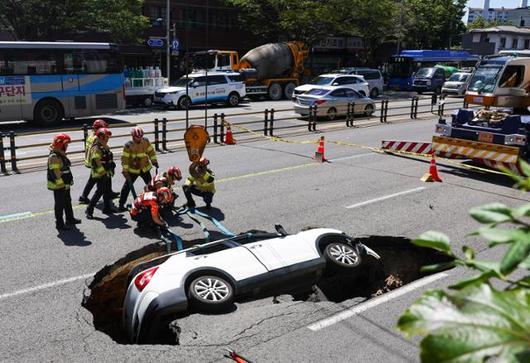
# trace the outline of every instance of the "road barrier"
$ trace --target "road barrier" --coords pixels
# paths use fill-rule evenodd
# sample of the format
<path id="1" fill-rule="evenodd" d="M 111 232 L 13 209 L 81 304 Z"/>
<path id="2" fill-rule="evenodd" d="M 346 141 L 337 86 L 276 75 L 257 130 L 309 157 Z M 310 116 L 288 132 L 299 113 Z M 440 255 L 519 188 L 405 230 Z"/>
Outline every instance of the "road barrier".
<path id="1" fill-rule="evenodd" d="M 129 129 L 133 126 L 140 126 L 147 129 L 144 134 L 153 136 L 152 141 L 157 152 L 170 152 L 184 146 L 184 133 L 187 127 L 173 127 L 177 122 L 203 121 L 210 135 L 210 139 L 214 144 L 223 145 L 225 138 L 225 127 L 228 118 L 233 126 L 243 126 L 233 131 L 233 135 L 239 140 L 246 140 L 255 139 L 257 135 L 273 137 L 279 132 L 286 133 L 296 129 L 298 133 L 306 127 L 308 132 L 318 132 L 317 125 L 319 119 L 317 106 L 310 106 L 307 117 L 303 118 L 298 115 L 293 115 L 293 109 L 266 109 L 262 111 L 239 113 L 215 113 L 206 119 L 202 116 L 195 117 L 170 119 L 166 118 L 131 123 L 111 124 L 112 133 L 111 144 L 121 139 L 121 145 L 110 147 L 118 157 L 121 153 L 122 145 L 130 139 Z M 11 130 L 7 135 L 0 133 L 0 169 L 3 174 L 17 173 L 22 169 L 27 169 L 46 166 L 46 160 L 49 154 L 48 147 L 54 135 L 59 132 L 71 132 L 78 131 L 82 132 L 82 138 L 73 138 L 68 154 L 74 163 L 81 162 L 84 158 L 86 143 L 90 130 L 89 125 L 85 124 L 80 128 L 71 128 L 42 132 L 30 132 L 17 134 Z M 448 111 L 452 111 L 462 107 L 462 100 L 458 99 L 452 102 L 445 101 L 434 96 L 427 98 L 412 97 L 409 105 L 393 106 L 390 100 L 384 99 L 379 102 L 379 123 L 386 123 L 394 119 L 406 117 L 412 119 L 417 119 L 420 114 L 432 114 L 442 116 Z M 349 103 L 344 119 L 346 127 L 351 128 L 363 121 L 377 119 L 373 116 L 359 115 L 354 112 L 355 103 Z M 22 141 L 27 137 L 50 134 L 50 142 L 42 143 L 26 144 Z M 22 156 L 16 154 L 18 150 L 33 150 L 41 148 L 44 153 L 30 156 Z M 252 121 L 234 122 L 232 118 L 242 116 L 259 119 Z M 7 136 L 9 140 L 9 147 L 3 142 Z M 123 128 L 127 128 L 127 132 L 123 133 L 118 131 Z M 73 150 L 73 146 L 82 146 L 77 150 Z M 250 135 L 250 138 L 241 138 L 245 134 Z M 4 156 L 9 152 L 9 160 Z M 35 163 L 39 158 L 43 162 Z M 9 163 L 11 171 L 7 168 Z M 434 109 L 435 104 L 438 108 Z"/>

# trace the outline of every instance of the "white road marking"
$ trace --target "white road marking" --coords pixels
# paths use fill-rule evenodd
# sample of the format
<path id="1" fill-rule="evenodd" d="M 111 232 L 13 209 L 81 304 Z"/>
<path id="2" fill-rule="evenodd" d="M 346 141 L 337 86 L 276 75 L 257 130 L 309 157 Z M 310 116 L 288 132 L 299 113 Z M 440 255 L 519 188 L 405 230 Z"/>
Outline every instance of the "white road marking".
<path id="1" fill-rule="evenodd" d="M 12 214 L 8 215 L 0 216 L 0 223 L 5 220 L 10 220 L 23 219 L 31 217 L 32 213 L 32 212 L 27 211 L 29 212 L 24 212 Z"/>
<path id="2" fill-rule="evenodd" d="M 0 294 L 0 300 L 13 297 L 20 295 L 32 293 L 38 291 L 43 290 L 62 285 L 66 284 L 80 280 L 86 279 L 95 275 L 95 273 L 87 274 L 69 278 L 52 282 L 37 286 L 16 291 L 10 293 Z"/>
<path id="3" fill-rule="evenodd" d="M 375 153 L 369 152 L 371 153 L 366 153 L 353 155 L 345 157 L 341 157 L 332 159 L 330 159 L 331 162 L 335 161 L 339 161 L 353 159 L 367 156 L 372 155 L 376 155 Z"/>
<path id="4" fill-rule="evenodd" d="M 438 274 L 431 275 L 415 281 L 404 286 L 360 304 L 349 309 L 343 311 L 333 316 L 329 317 L 307 326 L 311 331 L 317 331 L 332 325 L 343 320 L 350 318 L 378 305 L 385 303 L 391 300 L 408 293 L 418 288 L 449 276 L 447 273 L 436 273 Z"/>
<path id="5" fill-rule="evenodd" d="M 426 189 L 426 187 L 420 187 L 400 192 L 385 196 L 373 199 L 348 206 L 345 208 L 350 209 L 359 207 L 377 202 L 393 198 L 399 196 L 408 194 L 420 191 Z"/>

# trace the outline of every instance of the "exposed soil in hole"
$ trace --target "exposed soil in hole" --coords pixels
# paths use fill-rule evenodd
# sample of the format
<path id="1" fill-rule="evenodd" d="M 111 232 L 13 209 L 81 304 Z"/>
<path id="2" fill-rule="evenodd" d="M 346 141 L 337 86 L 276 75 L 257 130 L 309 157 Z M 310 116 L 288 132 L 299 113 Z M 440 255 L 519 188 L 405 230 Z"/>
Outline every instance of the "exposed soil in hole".
<path id="1" fill-rule="evenodd" d="M 401 237 L 381 236 L 371 236 L 356 239 L 376 251 L 381 257 L 380 262 L 369 256 L 365 257 L 361 266 L 354 274 L 342 274 L 322 278 L 313 288 L 302 292 L 298 291 L 290 293 L 294 299 L 310 302 L 328 301 L 340 302 L 357 297 L 373 297 L 384 293 L 423 277 L 420 268 L 425 265 L 450 261 L 448 257 L 430 249 L 418 247 L 411 244 L 409 239 Z M 105 267 L 96 274 L 92 282 L 85 290 L 82 305 L 92 313 L 95 328 L 107 334 L 118 343 L 126 344 L 127 340 L 121 326 L 122 306 L 127 286 L 127 278 L 130 271 L 136 264 L 164 254 L 166 247 L 157 243 L 145 247 L 129 254 L 112 265 Z M 203 242 L 203 239 L 186 242 L 186 247 Z M 174 331 L 173 344 L 178 344 L 179 331 Z M 160 343 L 169 344 L 168 339 L 163 338 Z M 177 322 L 170 325 L 179 330 Z M 271 304 L 279 301 L 272 299 Z M 273 296 L 274 292 L 267 295 Z"/>

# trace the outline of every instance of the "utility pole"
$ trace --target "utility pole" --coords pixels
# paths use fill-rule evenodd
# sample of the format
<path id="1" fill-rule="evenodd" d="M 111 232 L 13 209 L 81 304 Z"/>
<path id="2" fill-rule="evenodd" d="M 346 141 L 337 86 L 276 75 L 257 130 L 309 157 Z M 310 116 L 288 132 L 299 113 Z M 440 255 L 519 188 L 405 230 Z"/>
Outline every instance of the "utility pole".
<path id="1" fill-rule="evenodd" d="M 171 61 L 170 44 L 171 40 L 170 35 L 170 0 L 166 0 L 166 58 L 167 66 L 166 68 L 167 72 L 168 86 L 170 83 L 170 73 L 171 69 L 170 65 Z"/>

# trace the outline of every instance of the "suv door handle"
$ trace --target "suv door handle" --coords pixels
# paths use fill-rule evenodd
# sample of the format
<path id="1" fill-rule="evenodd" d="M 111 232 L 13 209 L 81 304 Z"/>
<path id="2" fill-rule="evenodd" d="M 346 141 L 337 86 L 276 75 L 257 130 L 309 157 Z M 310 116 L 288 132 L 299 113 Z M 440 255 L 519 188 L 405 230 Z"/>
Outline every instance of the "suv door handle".
<path id="1" fill-rule="evenodd" d="M 263 246 L 260 244 L 256 244 L 258 245 L 254 245 L 249 248 L 253 249 L 258 248 Z"/>
<path id="2" fill-rule="evenodd" d="M 209 257 L 206 255 L 202 255 L 204 256 L 198 256 L 194 258 L 194 260 L 198 260 L 201 259 Z"/>

